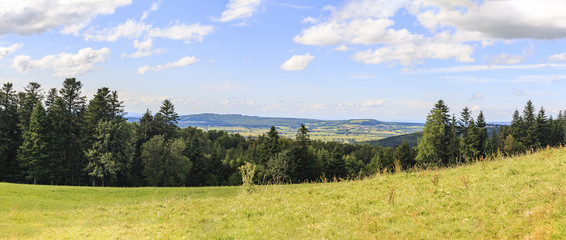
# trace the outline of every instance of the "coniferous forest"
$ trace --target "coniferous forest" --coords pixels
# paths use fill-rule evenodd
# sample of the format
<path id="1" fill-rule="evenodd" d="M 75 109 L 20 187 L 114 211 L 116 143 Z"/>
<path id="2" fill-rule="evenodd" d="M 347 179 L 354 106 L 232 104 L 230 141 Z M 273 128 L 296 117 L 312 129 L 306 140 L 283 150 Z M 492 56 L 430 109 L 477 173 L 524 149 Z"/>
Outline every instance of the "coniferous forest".
<path id="1" fill-rule="evenodd" d="M 252 164 L 255 169 L 254 182 L 259 184 L 274 183 L 290 183 L 360 178 L 380 172 L 392 172 L 418 168 L 444 167 L 468 163 L 479 160 L 489 160 L 497 156 L 518 154 L 538 148 L 561 145 L 565 142 L 566 115 L 561 112 L 554 118 L 546 114 L 544 108 L 537 111 L 531 101 L 527 102 L 522 111 L 515 110 L 510 126 L 488 127 L 482 111 L 475 115 L 466 107 L 459 113 L 451 113 L 449 108 L 441 99 L 436 103 L 426 119 L 424 131 L 416 146 L 411 147 L 407 141 L 396 147 L 382 147 L 365 144 L 346 144 L 331 142 L 314 141 L 309 138 L 309 131 L 305 125 L 297 126 L 297 133 L 294 139 L 280 137 L 275 126 L 260 136 L 248 137 L 215 130 L 205 131 L 195 127 L 179 128 L 176 124 L 179 118 L 171 101 L 165 100 L 154 115 L 149 109 L 138 122 L 128 123 L 124 117 L 124 106 L 117 92 L 105 87 L 98 89 L 96 94 L 89 99 L 81 93 L 82 83 L 74 78 L 67 78 L 60 89 L 43 90 L 40 84 L 31 81 L 22 91 L 16 91 L 11 83 L 4 83 L 0 93 L 0 181 L 5 182 L 64 185 L 122 186 L 210 186 L 243 184 L 239 167 Z"/>

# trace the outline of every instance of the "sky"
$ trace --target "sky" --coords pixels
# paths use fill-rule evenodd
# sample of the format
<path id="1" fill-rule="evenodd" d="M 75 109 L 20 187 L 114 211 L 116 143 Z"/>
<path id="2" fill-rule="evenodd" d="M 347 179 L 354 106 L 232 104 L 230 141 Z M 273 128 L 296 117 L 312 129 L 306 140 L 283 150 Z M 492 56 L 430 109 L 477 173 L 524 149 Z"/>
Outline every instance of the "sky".
<path id="1" fill-rule="evenodd" d="M 527 101 L 532 100 L 536 108 L 544 107 L 547 114 L 557 115 L 560 110 L 566 110 L 566 11 L 566 0 L 349 0 L 344 1 L 286 0 L 139 0 L 0 0 L 0 83 L 12 82 L 17 90 L 22 90 L 31 81 L 40 83 L 43 89 L 60 88 L 65 78 L 75 77 L 84 84 L 82 91 L 90 100 L 98 88 L 107 87 L 118 92 L 127 112 L 133 115 L 149 110 L 156 112 L 164 99 L 172 100 L 179 115 L 203 113 L 238 114 L 279 117 L 301 117 L 321 119 L 354 119 L 367 118 L 388 121 L 423 122 L 436 101 L 442 98 L 456 116 L 467 105 L 475 116 L 482 110 L 488 122 L 509 121 L 515 109 L 522 109 Z"/>

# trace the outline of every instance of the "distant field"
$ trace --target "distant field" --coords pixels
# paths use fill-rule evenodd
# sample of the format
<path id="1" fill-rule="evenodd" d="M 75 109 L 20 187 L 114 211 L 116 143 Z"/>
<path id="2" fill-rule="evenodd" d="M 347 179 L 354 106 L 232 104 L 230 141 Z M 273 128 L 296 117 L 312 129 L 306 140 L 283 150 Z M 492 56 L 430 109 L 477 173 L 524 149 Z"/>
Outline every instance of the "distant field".
<path id="1" fill-rule="evenodd" d="M 23 185 L 0 183 L 0 238 L 5 239 L 566 239 L 566 148 L 543 150 L 536 154 L 487 162 L 480 162 L 467 166 L 437 170 L 420 171 L 390 175 L 379 175 L 365 180 L 330 183 L 258 186 L 249 194 L 238 187 L 177 188 L 103 188 Z"/>
<path id="2" fill-rule="evenodd" d="M 244 136 L 257 136 L 261 134 L 265 134 L 269 130 L 271 126 L 275 126 L 281 135 L 286 137 L 293 138 L 296 134 L 301 124 L 305 124 L 310 131 L 309 135 L 313 140 L 334 141 L 348 143 L 360 142 L 374 140 L 422 131 L 424 124 L 414 123 L 407 123 L 385 122 L 369 119 L 339 120 L 324 120 L 293 118 L 258 117 L 233 114 L 196 114 L 194 115 L 180 116 L 179 127 L 185 127 L 189 126 L 198 127 L 207 130 L 222 130 L 234 133 L 238 133 Z"/>

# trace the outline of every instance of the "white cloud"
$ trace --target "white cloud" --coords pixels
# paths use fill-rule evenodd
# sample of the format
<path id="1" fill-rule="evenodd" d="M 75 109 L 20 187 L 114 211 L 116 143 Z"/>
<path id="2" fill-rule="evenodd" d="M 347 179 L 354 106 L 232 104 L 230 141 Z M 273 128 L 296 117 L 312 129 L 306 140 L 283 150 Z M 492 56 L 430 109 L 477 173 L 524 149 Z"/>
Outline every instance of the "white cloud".
<path id="1" fill-rule="evenodd" d="M 87 31 L 84 35 L 85 40 L 106 41 L 113 42 L 123 37 L 133 38 L 137 38 L 141 36 L 144 32 L 148 31 L 151 27 L 151 25 L 147 25 L 143 22 L 139 22 L 133 19 L 129 19 L 124 23 L 120 24 L 113 28 L 104 28 L 106 29 L 96 31 L 94 30 Z"/>
<path id="2" fill-rule="evenodd" d="M 361 51 L 356 53 L 352 57 L 353 60 L 367 64 L 377 64 L 391 62 L 397 62 L 401 65 L 411 65 L 423 58 L 446 59 L 454 58 L 457 62 L 472 62 L 475 60 L 470 56 L 473 52 L 473 48 L 468 45 L 458 43 L 440 42 L 432 41 L 428 39 L 424 39 L 414 43 L 410 43 L 394 45 L 390 45 L 374 50 Z"/>
<path id="3" fill-rule="evenodd" d="M 306 23 L 315 24 L 319 21 L 317 19 L 309 16 L 309 17 L 303 19 L 302 22 L 302 23 Z"/>
<path id="4" fill-rule="evenodd" d="M 147 10 L 143 12 L 141 19 L 141 21 L 145 20 L 149 15 L 151 12 L 156 11 L 158 10 L 161 3 L 161 0 L 158 1 L 153 3 L 151 7 Z"/>
<path id="5" fill-rule="evenodd" d="M 17 43 L 7 47 L 0 47 L 0 59 L 2 59 L 6 56 L 14 52 L 22 47 L 23 45 L 19 43 Z"/>
<path id="6" fill-rule="evenodd" d="M 409 0 L 396 1 L 378 0 L 353 0 L 337 8 L 324 7 L 330 11 L 330 17 L 327 21 L 316 24 L 304 30 L 293 39 L 296 43 L 319 46 L 330 45 L 340 45 L 336 50 L 342 50 L 346 48 L 341 45 L 349 44 L 374 45 L 385 45 L 373 50 L 359 52 L 352 56 L 353 60 L 369 64 L 376 64 L 392 62 L 398 62 L 402 65 L 411 65 L 426 58 L 443 59 L 449 59 L 453 58 L 460 62 L 472 62 L 473 47 L 456 40 L 464 37 L 455 35 L 447 31 L 439 33 L 431 37 L 412 33 L 405 29 L 393 29 L 395 22 L 391 19 L 400 9 L 409 5 Z"/>
<path id="7" fill-rule="evenodd" d="M 562 53 L 558 54 L 555 54 L 548 57 L 549 61 L 556 62 L 562 62 L 566 61 L 566 53 Z"/>
<path id="8" fill-rule="evenodd" d="M 308 6 L 296 5 L 292 4 L 282 3 L 278 5 L 292 8 L 304 10 L 305 9 L 311 9 L 314 7 Z"/>
<path id="9" fill-rule="evenodd" d="M 217 20 L 220 22 L 227 22 L 240 19 L 245 19 L 251 17 L 257 10 L 261 4 L 262 0 L 230 0 L 230 1 L 226 7 L 228 8 L 223 12 L 221 17 Z"/>
<path id="10" fill-rule="evenodd" d="M 175 67 L 181 67 L 191 65 L 196 63 L 200 60 L 195 57 L 188 56 L 180 59 L 176 61 L 168 63 L 163 65 L 159 65 L 154 67 L 151 67 L 147 65 L 144 66 L 139 68 L 137 72 L 140 74 L 143 74 L 149 71 L 160 71 L 168 69 Z"/>
<path id="11" fill-rule="evenodd" d="M 327 14 L 314 23 L 309 17 L 302 21 L 315 24 L 302 30 L 294 39 L 296 43 L 316 46 L 341 45 L 378 45 L 375 49 L 359 52 L 352 56 L 352 59 L 368 64 L 393 63 L 398 62 L 402 65 L 411 65 L 422 62 L 423 59 L 454 59 L 459 62 L 473 62 L 472 55 L 476 46 L 489 47 L 497 41 L 507 42 L 517 39 L 551 39 L 566 38 L 566 16 L 563 11 L 566 7 L 566 1 L 556 0 L 532 1 L 528 0 L 490 1 L 464 0 L 451 1 L 443 0 L 349 0 L 340 5 L 323 7 Z M 402 9 L 406 9 L 407 13 L 416 17 L 419 24 L 429 29 L 434 35 L 415 33 L 395 25 L 395 17 Z M 530 53 L 526 52 L 522 56 L 506 54 L 491 57 L 491 64 L 498 65 L 520 64 Z M 552 56 L 551 61 L 566 61 L 566 54 Z"/>
<path id="12" fill-rule="evenodd" d="M 420 23 L 427 28 L 434 30 L 453 27 L 459 32 L 478 33 L 478 41 L 483 38 L 494 39 L 520 39 L 524 38 L 541 39 L 554 39 L 566 37 L 566 16 L 563 9 L 566 9 L 566 1 L 558 0 L 540 0 L 536 1 L 526 0 L 498 1 L 484 1 L 462 0 L 454 1 L 432 0 L 415 0 L 411 5 L 411 12 L 416 15 Z"/>
<path id="13" fill-rule="evenodd" d="M 90 23 L 96 16 L 101 15 L 113 14 L 116 8 L 131 4 L 132 0 L 75 0 L 71 1 L 65 0 L 20 0 L 16 1 L 8 0 L 1 0 L 0 5 L 2 8 L 0 12 L 0 35 L 13 34 L 27 35 L 34 34 L 38 34 L 56 28 L 62 28 L 61 32 L 65 34 L 76 34 Z"/>
<path id="14" fill-rule="evenodd" d="M 479 93 L 475 93 L 468 99 L 473 100 L 478 100 L 483 99 L 483 95 Z"/>
<path id="15" fill-rule="evenodd" d="M 315 57 L 310 55 L 311 54 L 307 53 L 304 55 L 294 55 L 288 60 L 283 63 L 280 67 L 280 69 L 287 71 L 300 71 L 305 70 L 308 65 Z"/>
<path id="16" fill-rule="evenodd" d="M 158 54 L 166 51 L 168 50 L 160 48 L 156 49 L 152 49 L 153 45 L 153 42 L 151 38 L 149 38 L 144 41 L 142 41 L 134 40 L 133 46 L 137 49 L 137 51 L 131 54 L 122 54 L 122 57 L 138 58 L 143 57 L 150 56 L 154 54 Z"/>
<path id="17" fill-rule="evenodd" d="M 150 30 L 149 37 L 157 37 L 166 38 L 174 40 L 182 40 L 186 42 L 184 43 L 189 43 L 194 40 L 198 41 L 202 41 L 204 36 L 211 34 L 215 28 L 212 26 L 201 25 L 197 23 L 189 25 L 183 24 L 176 24 L 164 29 L 156 28 Z"/>
<path id="18" fill-rule="evenodd" d="M 497 65 L 512 65 L 521 63 L 524 59 L 524 57 L 522 56 L 516 55 L 512 55 L 503 53 L 503 54 L 496 55 L 492 56 L 488 56 L 488 57 L 490 64 Z"/>
<path id="19" fill-rule="evenodd" d="M 11 67 L 22 73 L 26 73 L 32 70 L 39 69 L 41 70 L 52 69 L 55 76 L 62 77 L 70 77 L 77 76 L 96 69 L 93 65 L 94 63 L 105 62 L 110 54 L 110 48 L 104 48 L 97 50 L 90 48 L 85 48 L 80 50 L 77 54 L 71 54 L 63 52 L 57 55 L 48 55 L 39 60 L 32 60 L 30 56 L 20 55 L 16 56 L 13 60 Z"/>
<path id="20" fill-rule="evenodd" d="M 345 45 L 341 45 L 333 49 L 335 51 L 348 51 L 352 49 L 350 48 Z"/>

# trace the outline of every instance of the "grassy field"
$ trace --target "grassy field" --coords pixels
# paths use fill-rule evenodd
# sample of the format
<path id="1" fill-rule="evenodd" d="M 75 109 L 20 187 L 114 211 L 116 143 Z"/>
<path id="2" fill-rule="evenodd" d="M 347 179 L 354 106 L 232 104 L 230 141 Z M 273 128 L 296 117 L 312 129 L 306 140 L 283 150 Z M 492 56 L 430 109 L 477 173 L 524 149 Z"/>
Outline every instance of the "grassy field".
<path id="1" fill-rule="evenodd" d="M 423 126 L 403 126 L 391 127 L 392 129 L 387 129 L 382 126 L 363 126 L 352 124 L 344 124 L 337 126 L 315 126 L 317 125 L 308 126 L 310 139 L 314 140 L 329 141 L 333 141 L 345 143 L 352 143 L 383 139 L 388 137 L 395 136 L 422 131 Z M 254 137 L 265 134 L 269 131 L 269 127 L 261 128 L 257 127 L 241 127 L 243 126 L 233 127 L 228 126 L 226 127 L 200 127 L 205 130 L 220 130 L 227 131 L 231 133 L 238 133 L 243 136 L 250 136 Z M 286 127 L 285 126 L 281 127 L 278 126 L 278 131 L 281 136 L 289 138 L 294 138 L 297 133 L 297 129 Z"/>
<path id="2" fill-rule="evenodd" d="M 20 185 L 0 183 L 0 238 L 7 239 L 566 239 L 566 148 L 543 150 L 539 153 L 487 162 L 478 162 L 471 165 L 447 169 L 419 171 L 389 175 L 382 174 L 365 180 L 311 184 L 255 186 L 251 193 L 236 187 L 185 188 L 104 188 Z"/>

